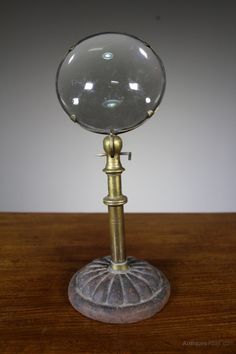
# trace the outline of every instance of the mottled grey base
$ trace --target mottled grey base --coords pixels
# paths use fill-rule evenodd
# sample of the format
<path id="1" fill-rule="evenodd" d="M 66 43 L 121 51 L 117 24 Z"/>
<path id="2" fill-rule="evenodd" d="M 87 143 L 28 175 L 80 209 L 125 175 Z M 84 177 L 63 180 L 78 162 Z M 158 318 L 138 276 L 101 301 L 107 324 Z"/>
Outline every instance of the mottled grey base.
<path id="1" fill-rule="evenodd" d="M 87 317 L 103 322 L 114 323 L 130 323 L 139 321 L 152 316 L 156 313 L 160 311 L 168 300 L 170 293 L 170 285 L 167 279 L 163 273 L 145 261 L 138 260 L 132 257 L 127 258 L 129 269 L 125 271 L 115 271 L 111 269 L 111 257 L 107 256 L 93 261 L 75 273 L 70 282 L 68 290 L 69 299 L 73 307 Z"/>

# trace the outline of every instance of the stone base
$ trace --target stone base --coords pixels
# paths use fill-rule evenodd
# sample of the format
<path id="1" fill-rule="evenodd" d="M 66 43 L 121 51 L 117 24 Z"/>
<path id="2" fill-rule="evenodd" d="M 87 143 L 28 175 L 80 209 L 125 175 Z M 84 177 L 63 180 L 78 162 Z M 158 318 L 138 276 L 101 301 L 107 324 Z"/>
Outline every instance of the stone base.
<path id="1" fill-rule="evenodd" d="M 118 271 L 114 271 L 111 267 L 111 257 L 107 256 L 93 261 L 75 273 L 70 282 L 68 290 L 69 299 L 73 307 L 82 314 L 95 320 L 110 323 L 130 323 L 139 321 L 152 316 L 161 310 L 168 300 L 170 293 L 170 286 L 169 282 L 163 273 L 159 270 L 145 261 L 138 260 L 132 257 L 127 258 L 129 267 L 128 270 Z"/>

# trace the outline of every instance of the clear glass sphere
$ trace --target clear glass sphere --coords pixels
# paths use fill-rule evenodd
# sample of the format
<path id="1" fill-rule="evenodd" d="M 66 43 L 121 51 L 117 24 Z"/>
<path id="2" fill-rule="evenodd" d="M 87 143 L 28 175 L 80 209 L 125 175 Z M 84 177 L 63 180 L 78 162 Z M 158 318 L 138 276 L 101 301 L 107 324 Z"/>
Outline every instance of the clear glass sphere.
<path id="1" fill-rule="evenodd" d="M 165 71 L 161 60 L 148 44 L 130 35 L 118 33 L 102 33 L 84 39 L 70 49 L 60 64 L 57 72 L 56 87 L 59 100 L 63 108 L 73 121 L 77 122 L 86 129 L 94 132 L 107 134 L 111 133 L 118 134 L 135 128 L 145 121 L 155 110 L 160 103 L 165 89 Z"/>

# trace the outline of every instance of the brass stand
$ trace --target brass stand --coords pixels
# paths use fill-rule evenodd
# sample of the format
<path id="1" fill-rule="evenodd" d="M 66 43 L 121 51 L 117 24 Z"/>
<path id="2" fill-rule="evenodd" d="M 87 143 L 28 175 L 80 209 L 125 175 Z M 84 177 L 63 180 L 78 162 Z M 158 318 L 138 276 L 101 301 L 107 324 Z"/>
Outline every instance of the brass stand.
<path id="1" fill-rule="evenodd" d="M 124 170 L 121 164 L 120 159 L 120 155 L 122 147 L 122 141 L 120 137 L 111 135 L 104 138 L 103 145 L 104 149 L 107 160 L 106 165 L 103 171 L 107 174 L 108 180 L 108 194 L 103 200 L 104 204 L 108 206 L 110 230 L 111 242 L 111 249 L 112 269 L 117 270 L 124 270 L 128 268 L 126 257 L 125 246 L 125 238 L 124 217 L 124 213 L 123 206 L 127 201 L 127 197 L 122 194 L 121 179 L 121 174 Z"/>
<path id="2" fill-rule="evenodd" d="M 127 197 L 122 194 L 121 181 L 121 174 L 124 170 L 120 161 L 120 155 L 129 155 L 130 160 L 130 153 L 121 152 L 122 146 L 122 142 L 121 137 L 111 134 L 104 138 L 103 145 L 105 153 L 98 156 L 106 156 L 106 165 L 103 171 L 107 174 L 108 180 L 108 194 L 103 201 L 108 206 L 111 242 L 111 257 L 107 256 L 93 261 L 80 270 L 75 273 L 70 282 L 68 290 L 69 300 L 74 308 L 86 316 L 99 321 L 113 323 L 127 323 L 136 322 L 152 316 L 163 308 L 169 297 L 170 293 L 170 286 L 168 280 L 162 272 L 145 261 L 138 260 L 132 257 L 126 257 L 125 246 L 125 239 L 124 216 L 123 206 L 127 201 Z"/>

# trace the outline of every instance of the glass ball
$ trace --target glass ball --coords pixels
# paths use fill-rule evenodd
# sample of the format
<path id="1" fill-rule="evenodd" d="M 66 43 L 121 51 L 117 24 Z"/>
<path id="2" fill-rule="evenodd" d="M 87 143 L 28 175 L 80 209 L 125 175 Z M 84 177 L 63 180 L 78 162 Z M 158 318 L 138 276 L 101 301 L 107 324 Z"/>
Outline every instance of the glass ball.
<path id="1" fill-rule="evenodd" d="M 128 131 L 137 127 L 151 116 L 160 103 L 165 89 L 165 71 L 161 60 L 148 44 L 137 38 L 126 34 L 116 33 L 102 33 L 85 38 L 69 50 L 60 64 L 57 72 L 56 87 L 59 100 L 63 108 L 71 119 L 90 131 L 106 134 L 112 133 L 116 134 Z"/>

